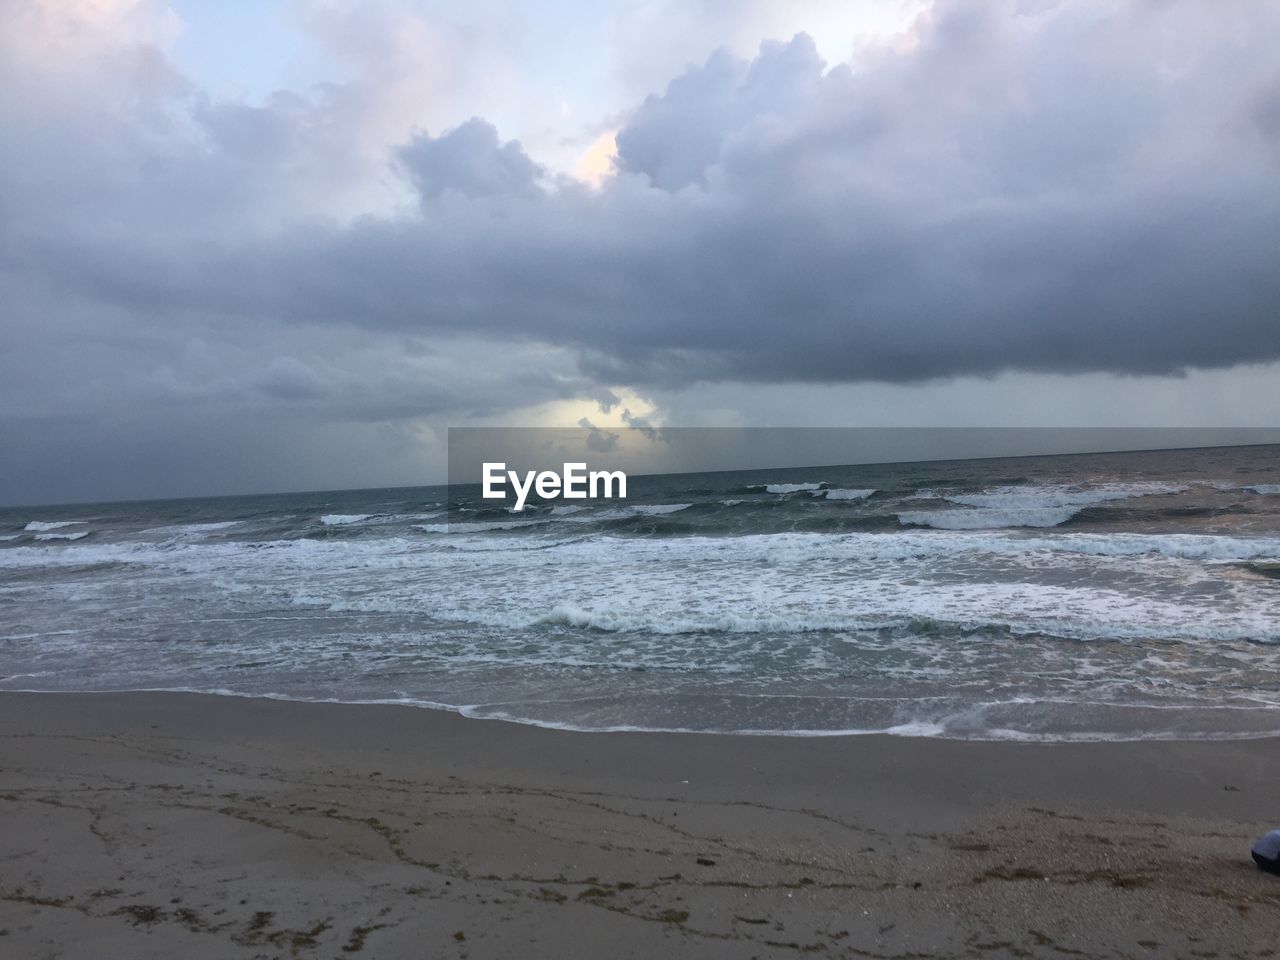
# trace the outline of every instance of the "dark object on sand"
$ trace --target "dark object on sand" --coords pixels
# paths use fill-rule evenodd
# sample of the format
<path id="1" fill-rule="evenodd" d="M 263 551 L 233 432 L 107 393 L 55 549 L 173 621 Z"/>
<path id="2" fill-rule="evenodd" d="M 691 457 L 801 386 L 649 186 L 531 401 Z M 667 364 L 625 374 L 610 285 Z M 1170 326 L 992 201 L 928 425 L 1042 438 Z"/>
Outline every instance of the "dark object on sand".
<path id="1" fill-rule="evenodd" d="M 1268 872 L 1280 874 L 1280 830 L 1272 830 L 1257 840 L 1252 847 L 1251 852 L 1253 858 L 1260 868 Z"/>

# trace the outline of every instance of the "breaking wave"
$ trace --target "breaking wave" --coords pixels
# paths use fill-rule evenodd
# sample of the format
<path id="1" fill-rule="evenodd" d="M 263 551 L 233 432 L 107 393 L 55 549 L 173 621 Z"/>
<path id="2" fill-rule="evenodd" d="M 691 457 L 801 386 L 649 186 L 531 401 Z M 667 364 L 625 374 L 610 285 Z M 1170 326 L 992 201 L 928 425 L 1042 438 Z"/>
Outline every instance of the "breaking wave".
<path id="1" fill-rule="evenodd" d="M 818 491 L 815 495 L 822 496 L 829 500 L 865 500 L 877 491 L 873 489 L 827 489 L 822 491 Z"/>
<path id="2" fill-rule="evenodd" d="M 940 509 L 898 512 L 899 521 L 904 525 L 925 526 L 947 530 L 969 530 L 1011 527 L 1056 527 L 1066 522 L 1088 507 L 1102 503 L 1176 494 L 1187 490 L 1187 486 L 1149 482 L 1145 483 L 1107 484 L 1085 488 L 1062 485 L 1003 486 L 971 494 L 944 493 L 941 498 L 949 503 L 966 508 L 961 510 Z"/>
<path id="3" fill-rule="evenodd" d="M 38 531 L 47 531 L 59 529 L 70 526 L 81 525 L 88 521 L 79 520 L 70 520 L 66 521 L 30 521 L 23 529 L 29 532 Z"/>

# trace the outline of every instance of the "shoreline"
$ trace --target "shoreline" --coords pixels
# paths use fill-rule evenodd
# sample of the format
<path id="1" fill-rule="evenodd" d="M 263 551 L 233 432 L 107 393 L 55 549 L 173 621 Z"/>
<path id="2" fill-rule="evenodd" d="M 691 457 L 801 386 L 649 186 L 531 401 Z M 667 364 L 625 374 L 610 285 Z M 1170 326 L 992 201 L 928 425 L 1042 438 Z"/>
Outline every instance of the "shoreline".
<path id="1" fill-rule="evenodd" d="M 228 689 L 154 688 L 94 690 L 46 690 L 19 688 L 0 689 L 0 698 L 10 695 L 40 697 L 99 697 L 176 696 L 346 707 L 403 708 L 449 714 L 464 720 L 505 724 L 557 733 L 598 735 L 688 736 L 739 739 L 809 739 L 878 738 L 1000 744 L 1041 745 L 1133 744 L 1140 743 L 1224 743 L 1280 739 L 1280 729 L 1191 735 L 1174 732 L 1145 736 L 1129 736 L 1121 734 L 1030 734 L 1015 730 L 999 730 L 997 735 L 954 735 L 943 731 L 947 728 L 933 721 L 909 721 L 887 729 L 714 730 L 631 726 L 587 727 L 564 722 L 535 720 L 504 714 L 480 714 L 473 711 L 489 705 L 452 705 L 434 701 L 381 699 L 341 700 L 330 698 L 312 698 L 273 693 L 243 693 Z M 1268 708 L 1217 707 L 1206 709 L 1237 710 L 1269 715 L 1275 711 Z"/>
<path id="2" fill-rule="evenodd" d="M 21 955 L 170 957 L 288 956 L 468 957 L 723 956 L 1062 956 L 1074 950 L 1093 956 L 1267 956 L 1280 932 L 1280 879 L 1260 873 L 1249 860 L 1249 843 L 1276 823 L 1276 739 L 1025 743 L 882 735 L 807 737 L 612 732 L 601 737 L 503 721 L 479 723 L 454 711 L 185 693 L 4 694 L 0 694 L 0 793 L 8 829 L 0 833 L 0 946 Z"/>

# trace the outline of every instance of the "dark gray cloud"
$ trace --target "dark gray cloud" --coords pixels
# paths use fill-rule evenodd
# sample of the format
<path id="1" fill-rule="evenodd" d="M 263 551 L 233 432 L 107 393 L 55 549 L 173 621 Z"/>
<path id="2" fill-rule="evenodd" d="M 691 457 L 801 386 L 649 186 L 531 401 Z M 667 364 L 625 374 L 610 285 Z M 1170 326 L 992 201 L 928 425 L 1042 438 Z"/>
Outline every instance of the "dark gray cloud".
<path id="1" fill-rule="evenodd" d="M 413 418 L 488 415 L 567 398 L 595 398 L 608 414 L 625 388 L 668 392 L 699 383 L 903 383 L 1006 372 L 1164 374 L 1280 359 L 1280 52 L 1280 6 L 1243 1 L 940 0 L 898 46 L 863 50 L 851 64 L 824 65 L 808 36 L 765 43 L 751 60 L 717 51 L 621 115 L 615 173 L 595 189 L 554 174 L 483 118 L 435 132 L 378 139 L 394 111 L 378 100 L 378 69 L 353 82 L 277 94 L 256 105 L 216 97 L 177 74 L 143 32 L 107 49 L 73 50 L 55 71 L 44 60 L 50 47 L 10 31 L 0 44 L 0 83 L 25 95 L 0 102 L 0 282 L 6 350 L 0 353 L 0 439 L 31 452 L 47 434 L 164 436 L 215 421 L 225 450 L 233 421 L 321 440 L 325 423 L 364 432 L 356 445 L 403 442 L 378 430 Z M 395 74 L 396 96 L 412 85 Z"/>
<path id="2" fill-rule="evenodd" d="M 605 388 L 595 392 L 592 397 L 596 402 L 599 408 L 600 412 L 607 415 L 623 401 L 612 391 Z"/>
<path id="3" fill-rule="evenodd" d="M 539 166 L 529 159 L 517 141 L 500 142 L 495 126 L 478 118 L 474 118 L 436 138 L 421 133 L 398 151 L 398 157 L 424 201 L 434 200 L 447 190 L 454 190 L 467 197 L 512 196 L 530 196 L 538 191 L 537 180 L 541 173 Z"/>
<path id="4" fill-rule="evenodd" d="M 661 435 L 661 431 L 650 424 L 647 419 L 633 415 L 630 410 L 624 408 L 621 417 L 622 422 L 632 429 L 651 440 L 658 440 Z"/>
<path id="5" fill-rule="evenodd" d="M 586 431 L 585 445 L 588 450 L 599 453 L 606 453 L 616 450 L 621 435 L 615 431 L 605 430 L 595 426 L 587 417 L 583 417 L 578 420 L 578 426 Z"/>
<path id="6" fill-rule="evenodd" d="M 664 93 L 647 97 L 616 136 L 619 170 L 645 175 L 654 186 L 675 191 L 691 184 L 707 185 L 707 173 L 723 159 L 728 138 L 750 128 L 759 118 L 788 118 L 804 112 L 819 93 L 825 67 L 811 38 L 800 34 L 788 43 L 765 41 L 756 60 L 746 64 L 723 49 L 712 55 L 702 67 L 689 70 L 671 82 Z"/>
<path id="7" fill-rule="evenodd" d="M 537 163 L 479 119 L 435 137 L 421 134 L 396 152 L 420 197 L 422 213 L 244 237 L 219 233 L 194 242 L 101 244 L 52 236 L 26 248 L 21 264 L 122 310 L 179 312 L 197 305 L 228 315 L 343 324 L 385 332 L 510 337 L 577 350 L 585 372 L 606 382 L 671 384 L 702 379 L 849 381 L 905 381 L 1006 370 L 1164 372 L 1280 357 L 1280 274 L 1273 265 L 1280 228 L 1280 170 L 1269 116 L 1280 58 L 1265 40 L 1280 23 L 1276 8 L 1235 3 L 1210 12 L 1197 3 L 939 3 L 910 48 L 827 69 L 807 37 L 765 44 L 752 62 L 718 52 L 633 110 L 617 136 L 619 174 L 596 193 L 567 182 L 541 187 Z M 222 121 L 222 141 L 246 139 Z"/>

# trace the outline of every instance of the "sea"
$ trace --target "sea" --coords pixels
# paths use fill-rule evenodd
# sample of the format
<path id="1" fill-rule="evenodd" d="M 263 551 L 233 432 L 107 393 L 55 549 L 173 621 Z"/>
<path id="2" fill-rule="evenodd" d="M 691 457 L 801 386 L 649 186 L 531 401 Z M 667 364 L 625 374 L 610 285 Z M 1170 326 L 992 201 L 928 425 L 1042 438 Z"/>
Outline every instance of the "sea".
<path id="1" fill-rule="evenodd" d="M 537 502 L 518 514 L 481 497 L 479 487 L 427 487 L 0 509 L 0 691 L 194 691 L 235 696 L 397 704 L 454 711 L 470 717 L 587 731 L 634 730 L 811 736 L 869 734 L 1038 741 L 1239 738 L 1280 735 L 1280 446 L 736 471 L 629 478 L 626 500 Z"/>

